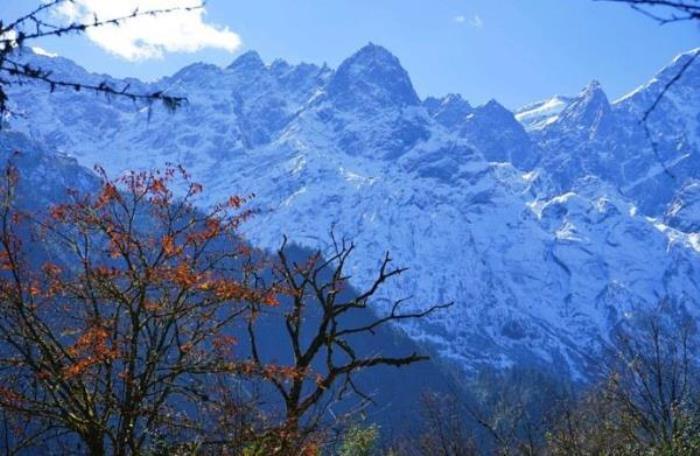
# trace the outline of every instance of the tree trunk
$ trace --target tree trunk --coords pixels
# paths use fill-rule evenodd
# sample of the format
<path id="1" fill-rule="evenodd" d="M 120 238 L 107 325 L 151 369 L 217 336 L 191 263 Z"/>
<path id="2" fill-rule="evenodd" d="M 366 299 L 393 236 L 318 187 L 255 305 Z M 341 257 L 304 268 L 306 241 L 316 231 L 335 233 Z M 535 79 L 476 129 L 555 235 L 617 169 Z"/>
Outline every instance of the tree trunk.
<path id="1" fill-rule="evenodd" d="M 90 456 L 102 456 L 105 454 L 104 443 L 104 439 L 102 434 L 98 432 L 94 432 L 87 435 L 83 436 L 83 440 L 86 445 Z"/>

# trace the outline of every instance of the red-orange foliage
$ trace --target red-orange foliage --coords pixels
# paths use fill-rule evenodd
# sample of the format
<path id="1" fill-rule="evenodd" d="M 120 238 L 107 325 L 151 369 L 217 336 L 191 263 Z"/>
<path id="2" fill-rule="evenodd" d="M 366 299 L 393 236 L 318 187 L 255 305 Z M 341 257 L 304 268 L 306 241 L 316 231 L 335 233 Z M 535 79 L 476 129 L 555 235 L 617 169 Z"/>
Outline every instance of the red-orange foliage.
<path id="1" fill-rule="evenodd" d="M 96 325 L 83 331 L 75 343 L 67 349 L 67 353 L 73 361 L 63 369 L 64 377 L 70 378 L 82 375 L 91 367 L 102 363 L 106 363 L 115 360 L 119 357 L 119 353 L 117 349 L 113 348 L 110 343 L 110 335 L 107 328 L 100 325 Z"/>
<path id="2" fill-rule="evenodd" d="M 32 426 L 63 429 L 80 437 L 89 451 L 139 454 L 154 432 L 174 444 L 196 438 L 203 397 L 211 396 L 212 377 L 293 375 L 273 366 L 261 367 L 234 356 L 235 339 L 229 334 L 238 319 L 242 320 L 250 306 L 275 306 L 277 289 L 260 287 L 254 279 L 265 265 L 242 241 L 237 229 L 253 212 L 243 209 L 246 198 L 234 197 L 206 212 L 196 208 L 194 198 L 203 191 L 181 168 L 171 167 L 162 172 L 134 172 L 112 181 L 101 168 L 97 170 L 103 181 L 97 191 L 84 194 L 71 191 L 69 201 L 48 209 L 46 215 L 23 214 L 13 205 L 18 176 L 13 167 L 8 167 L 2 189 L 0 212 L 0 329 L 0 407 L 8 412 L 38 419 Z M 170 188 L 172 184 L 186 190 L 178 197 Z M 35 256 L 43 258 L 40 266 L 35 266 Z"/>

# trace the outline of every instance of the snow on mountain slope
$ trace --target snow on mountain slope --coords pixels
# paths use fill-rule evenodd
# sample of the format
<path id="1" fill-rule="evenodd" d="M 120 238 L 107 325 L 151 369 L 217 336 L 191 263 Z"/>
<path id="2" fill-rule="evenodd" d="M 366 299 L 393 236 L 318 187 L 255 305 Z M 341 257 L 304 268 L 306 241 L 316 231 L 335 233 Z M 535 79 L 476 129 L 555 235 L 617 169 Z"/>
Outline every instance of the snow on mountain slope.
<path id="1" fill-rule="evenodd" d="M 686 233 L 700 233 L 700 180 L 691 180 L 677 192 L 665 215 L 668 225 L 678 229 Z"/>
<path id="2" fill-rule="evenodd" d="M 523 124 L 528 131 L 541 129 L 557 120 L 558 116 L 565 107 L 573 100 L 568 97 L 555 96 L 549 99 L 531 104 L 518 109 L 515 113 L 516 119 Z"/>
<path id="3" fill-rule="evenodd" d="M 373 305 L 383 309 L 391 299 L 413 296 L 407 305 L 419 307 L 454 300 L 452 309 L 405 328 L 412 337 L 433 346 L 468 369 L 484 364 L 502 366 L 523 362 L 557 363 L 581 379 L 589 374 L 590 363 L 617 323 L 637 313 L 652 310 L 665 298 L 678 313 L 699 317 L 700 258 L 695 234 L 683 231 L 695 222 L 681 210 L 651 218 L 637 210 L 650 195 L 628 192 L 629 182 L 641 182 L 655 170 L 654 157 L 645 152 L 635 163 L 632 151 L 642 140 L 631 119 L 632 101 L 610 102 L 596 83 L 566 104 L 551 122 L 528 133 L 516 116 L 494 101 L 475 109 L 458 96 L 420 101 L 398 59 L 379 46 L 369 44 L 335 70 L 306 64 L 292 66 L 280 60 L 266 66 L 256 53 L 246 53 L 225 69 L 203 64 L 192 65 L 153 85 L 133 85 L 146 89 L 163 88 L 189 97 L 190 105 L 173 114 L 155 111 L 149 123 L 147 113 L 119 100 L 111 102 L 71 92 L 48 93 L 44 88 L 28 85 L 13 88 L 10 99 L 25 115 L 12 121 L 11 127 L 58 151 L 73 155 L 83 165 L 103 164 L 111 173 L 174 162 L 184 164 L 206 187 L 212 202 L 232 193 L 255 193 L 260 214 L 247 226 L 247 236 L 259 246 L 276 247 L 284 233 L 303 246 L 328 247 L 330 229 L 355 241 L 360 252 L 352 262 L 353 280 L 359 285 L 369 281 L 385 250 L 390 250 L 397 264 L 411 268 Z M 69 61 L 26 55 L 27 59 L 51 65 L 56 75 L 90 77 Z M 678 99 L 669 115 L 693 112 Z M 691 84 L 685 97 L 699 96 Z"/>

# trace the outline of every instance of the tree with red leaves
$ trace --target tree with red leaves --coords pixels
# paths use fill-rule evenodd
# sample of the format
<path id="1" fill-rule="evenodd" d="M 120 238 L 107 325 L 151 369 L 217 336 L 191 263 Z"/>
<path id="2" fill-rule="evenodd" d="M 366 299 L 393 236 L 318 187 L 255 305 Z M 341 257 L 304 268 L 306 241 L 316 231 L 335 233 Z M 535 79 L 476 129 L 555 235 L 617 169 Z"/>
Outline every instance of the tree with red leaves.
<path id="1" fill-rule="evenodd" d="M 162 173 L 131 173 L 113 182 L 102 173 L 102 185 L 96 195 L 72 193 L 72 202 L 54 206 L 46 217 L 19 212 L 13 204 L 17 175 L 12 167 L 6 171 L 0 213 L 0 358 L 0 407 L 24 426 L 16 444 L 22 446 L 68 434 L 78 437 L 89 454 L 139 454 L 157 438 L 173 442 L 193 440 L 200 433 L 197 418 L 208 394 L 209 375 L 255 375 L 259 366 L 234 360 L 229 350 L 216 349 L 230 343 L 230 324 L 245 313 L 249 306 L 275 306 L 275 290 L 247 286 L 250 269 L 235 267 L 252 254 L 238 237 L 238 226 L 252 213 L 242 207 L 246 200 L 236 197 L 203 213 L 192 204 L 201 190 L 181 169 L 171 168 Z M 169 187 L 175 181 L 186 189 L 184 197 L 176 199 Z"/>

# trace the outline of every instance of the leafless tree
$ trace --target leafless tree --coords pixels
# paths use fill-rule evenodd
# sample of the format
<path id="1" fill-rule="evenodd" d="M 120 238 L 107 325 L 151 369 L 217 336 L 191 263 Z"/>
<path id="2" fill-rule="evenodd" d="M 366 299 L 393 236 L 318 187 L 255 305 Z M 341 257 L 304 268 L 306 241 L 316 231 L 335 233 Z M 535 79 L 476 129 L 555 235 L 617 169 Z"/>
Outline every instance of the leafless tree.
<path id="1" fill-rule="evenodd" d="M 479 444 L 482 449 L 490 449 L 494 453 L 502 456 L 513 455 L 535 456 L 542 453 L 545 442 L 544 436 L 548 426 L 547 418 L 556 404 L 569 394 L 567 381 L 551 372 L 529 367 L 518 366 L 504 371 L 483 371 L 471 385 L 473 397 L 470 401 L 463 401 L 466 417 L 480 433 Z"/>
<path id="2" fill-rule="evenodd" d="M 637 435 L 641 442 L 648 445 L 659 445 L 672 450 L 675 440 L 686 424 L 689 412 L 694 414 L 697 374 L 695 362 L 692 358 L 692 325 L 685 323 L 670 327 L 654 318 L 649 318 L 643 322 L 639 332 L 634 334 L 623 330 L 617 335 L 615 343 L 617 355 L 619 362 L 615 364 L 615 372 L 611 375 L 608 393 L 615 402 L 620 404 L 628 415 L 634 418 L 638 425 Z"/>
<path id="3" fill-rule="evenodd" d="M 284 371 L 284 376 L 270 375 L 269 381 L 284 407 L 280 423 L 273 432 L 284 437 L 283 450 L 289 450 L 291 445 L 303 446 L 308 438 L 318 429 L 332 404 L 352 393 L 363 402 L 373 400 L 358 385 L 355 376 L 362 370 L 383 366 L 403 367 L 429 358 L 415 352 L 402 356 L 383 355 L 379 346 L 374 353 L 362 353 L 357 349 L 356 338 L 368 338 L 386 327 L 408 320 L 420 319 L 452 304 L 434 305 L 419 311 L 402 311 L 405 299 L 395 300 L 386 314 L 364 320 L 352 319 L 353 315 L 370 316 L 370 304 L 389 280 L 405 272 L 404 268 L 392 267 L 392 260 L 388 254 L 384 257 L 374 280 L 362 291 L 349 294 L 348 260 L 355 251 L 355 244 L 333 237 L 333 252 L 325 259 L 320 250 L 304 261 L 298 262 L 290 258 L 286 239 L 277 252 L 274 268 L 272 287 L 286 294 L 281 309 L 284 327 L 284 346 L 291 354 L 291 363 Z M 253 307 L 246 331 L 253 363 L 261 368 L 267 364 L 267 354 L 263 352 L 260 342 L 266 335 L 260 324 L 264 319 L 265 308 Z"/>
<path id="4" fill-rule="evenodd" d="M 700 415 L 698 407 L 698 366 L 694 358 L 693 327 L 687 323 L 664 322 L 662 316 L 658 315 L 646 319 L 633 329 L 622 330 L 615 336 L 608 374 L 602 383 L 596 386 L 579 400 L 566 406 L 549 432 L 549 452 L 556 455 L 621 454 L 698 454 L 700 450 Z"/>
<path id="5" fill-rule="evenodd" d="M 453 394 L 443 394 L 432 392 L 426 392 L 421 399 L 421 427 L 414 432 L 399 436 L 391 445 L 389 449 L 389 454 L 412 456 L 470 456 L 479 454 L 471 423 L 466 418 L 461 399 Z"/>

